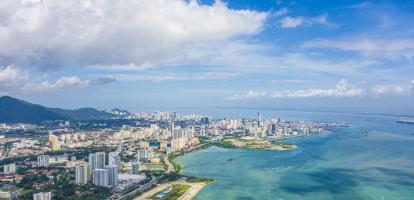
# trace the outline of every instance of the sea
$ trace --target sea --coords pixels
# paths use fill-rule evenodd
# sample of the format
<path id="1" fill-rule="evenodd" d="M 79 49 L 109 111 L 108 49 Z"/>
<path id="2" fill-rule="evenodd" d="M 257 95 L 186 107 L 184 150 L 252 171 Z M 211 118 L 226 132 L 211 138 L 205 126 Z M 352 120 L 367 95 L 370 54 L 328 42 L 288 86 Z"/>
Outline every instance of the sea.
<path id="1" fill-rule="evenodd" d="M 229 149 L 213 147 L 187 154 L 176 159 L 177 162 L 183 166 L 183 174 L 191 176 L 214 178 L 215 182 L 207 186 L 196 196 L 195 200 L 211 200 L 232 199 L 243 200 L 264 199 L 287 200 L 331 200 L 357 200 L 361 199 L 384 200 L 414 200 L 414 124 L 396 123 L 400 116 L 388 115 L 318 112 L 281 111 L 273 110 L 249 110 L 222 110 L 217 113 L 217 117 L 255 117 L 257 112 L 261 112 L 262 118 L 270 119 L 320 121 L 331 121 L 348 123 L 349 127 L 337 128 L 328 133 L 288 139 L 284 142 L 295 144 L 300 148 L 292 151 L 280 151 Z"/>

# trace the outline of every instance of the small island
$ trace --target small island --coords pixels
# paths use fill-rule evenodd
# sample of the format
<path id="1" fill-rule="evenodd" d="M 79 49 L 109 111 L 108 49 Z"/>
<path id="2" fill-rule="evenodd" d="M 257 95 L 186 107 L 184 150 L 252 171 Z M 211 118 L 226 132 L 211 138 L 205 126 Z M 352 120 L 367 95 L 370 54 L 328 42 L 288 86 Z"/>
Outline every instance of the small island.
<path id="1" fill-rule="evenodd" d="M 217 142 L 214 143 L 214 145 L 225 148 L 238 148 L 247 149 L 266 150 L 275 150 L 280 151 L 289 150 L 293 150 L 298 148 L 297 146 L 292 144 L 278 143 L 268 141 L 268 140 L 249 137 L 241 137 L 243 138 L 239 138 L 225 139 L 221 141 Z"/>

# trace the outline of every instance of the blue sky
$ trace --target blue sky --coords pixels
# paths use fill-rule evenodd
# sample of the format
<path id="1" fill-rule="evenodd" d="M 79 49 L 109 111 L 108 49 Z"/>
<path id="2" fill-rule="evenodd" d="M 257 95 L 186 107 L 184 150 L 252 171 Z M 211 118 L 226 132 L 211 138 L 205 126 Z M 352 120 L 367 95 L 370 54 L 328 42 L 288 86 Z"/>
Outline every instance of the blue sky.
<path id="1" fill-rule="evenodd" d="M 177 110 L 189 107 L 204 109 L 218 106 L 263 107 L 286 109 L 402 113 L 414 113 L 413 99 L 414 83 L 414 5 L 411 1 L 327 1 L 305 0 L 301 1 L 251 0 L 206 1 L 160 0 L 128 0 L 114 3 L 108 0 L 94 0 L 78 2 L 42 0 L 23 1 L 5 0 L 0 3 L 0 94 L 13 96 L 44 105 L 69 108 L 90 106 L 102 109 L 117 107 L 136 111 L 152 109 Z"/>

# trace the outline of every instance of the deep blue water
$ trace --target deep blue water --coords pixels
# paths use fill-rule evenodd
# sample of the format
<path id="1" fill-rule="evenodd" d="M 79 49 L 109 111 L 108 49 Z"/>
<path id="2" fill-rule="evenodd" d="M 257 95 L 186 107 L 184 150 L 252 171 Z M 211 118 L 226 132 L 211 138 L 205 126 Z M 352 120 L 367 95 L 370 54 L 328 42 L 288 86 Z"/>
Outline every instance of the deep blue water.
<path id="1" fill-rule="evenodd" d="M 262 116 L 269 118 L 279 118 L 292 120 L 333 121 L 349 122 L 350 127 L 337 129 L 333 133 L 290 139 L 290 143 L 296 144 L 301 148 L 293 151 L 271 151 L 228 149 L 214 147 L 191 153 L 176 159 L 184 168 L 183 173 L 189 175 L 214 178 L 216 182 L 208 186 L 197 196 L 197 200 L 212 199 L 238 199 L 242 200 L 255 199 L 381 199 L 389 200 L 414 199 L 414 125 L 396 123 L 397 117 L 388 116 L 368 115 L 321 113 L 263 111 Z M 235 114 L 246 114 L 253 118 L 256 112 L 246 113 L 241 111 Z M 226 161 L 231 158 L 235 159 L 232 161 Z"/>

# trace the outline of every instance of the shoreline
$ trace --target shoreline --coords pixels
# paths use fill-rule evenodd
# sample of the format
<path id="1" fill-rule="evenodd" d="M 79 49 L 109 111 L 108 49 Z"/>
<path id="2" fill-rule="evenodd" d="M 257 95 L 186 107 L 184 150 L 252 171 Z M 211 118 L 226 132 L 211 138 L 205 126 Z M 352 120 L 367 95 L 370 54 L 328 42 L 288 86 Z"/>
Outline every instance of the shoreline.
<path id="1" fill-rule="evenodd" d="M 267 149 L 265 148 L 256 148 L 240 147 L 233 145 L 229 146 L 225 145 L 220 145 L 219 142 L 209 142 L 195 146 L 188 149 L 166 155 L 163 159 L 166 159 L 165 163 L 167 167 L 169 173 L 175 173 L 188 178 L 189 179 L 195 179 L 197 182 L 176 182 L 178 181 L 163 184 L 147 192 L 147 193 L 151 191 L 154 192 L 154 190 L 161 191 L 168 187 L 164 186 L 175 183 L 182 183 L 180 184 L 189 183 L 192 187 L 185 192 L 182 196 L 177 199 L 182 200 L 188 200 L 192 199 L 205 187 L 210 184 L 215 182 L 216 180 L 210 178 L 190 177 L 181 174 L 183 167 L 174 160 L 177 158 L 183 156 L 186 154 L 205 149 L 214 146 L 222 148 L 238 149 L 253 150 L 262 150 L 281 151 L 285 151 L 294 150 L 298 148 L 296 145 L 294 145 L 287 147 L 283 147 L 282 144 L 272 144 L 272 147 Z M 136 200 L 147 199 L 148 195 L 143 194 L 141 198 L 136 198 Z M 273 145 L 277 145 L 279 148 L 273 148 Z M 193 185 L 197 184 L 201 184 L 194 187 Z M 157 193 L 154 193 L 152 196 Z"/>

